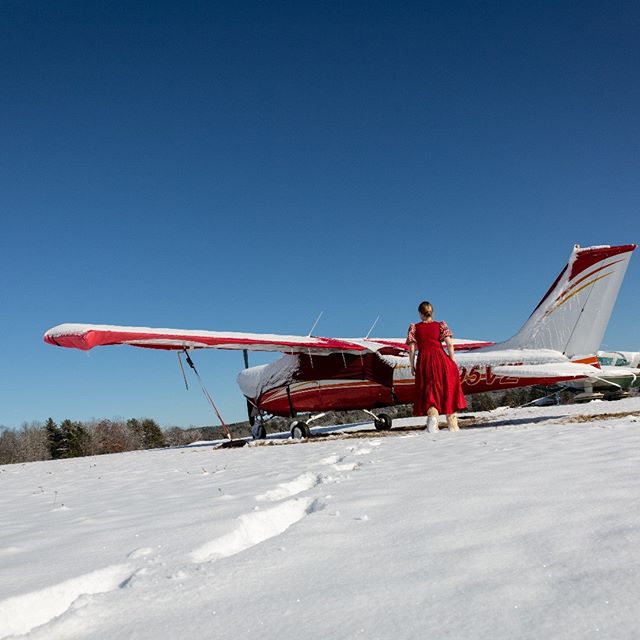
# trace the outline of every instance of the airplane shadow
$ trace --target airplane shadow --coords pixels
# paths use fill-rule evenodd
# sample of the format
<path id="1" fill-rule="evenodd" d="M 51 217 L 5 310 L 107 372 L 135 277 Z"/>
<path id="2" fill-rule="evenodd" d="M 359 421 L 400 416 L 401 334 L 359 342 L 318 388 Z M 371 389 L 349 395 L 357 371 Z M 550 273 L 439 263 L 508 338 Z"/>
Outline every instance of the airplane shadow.
<path id="1" fill-rule="evenodd" d="M 561 419 L 570 414 L 564 414 L 560 415 L 556 414 L 555 415 L 521 418 L 484 421 L 475 423 L 465 424 L 461 416 L 460 420 L 462 429 L 492 428 L 502 426 L 516 426 L 522 424 L 540 423 L 547 421 Z"/>
<path id="2" fill-rule="evenodd" d="M 383 431 L 377 431 L 371 422 L 362 422 L 349 424 L 311 427 L 312 438 L 324 439 L 328 436 L 343 434 L 355 437 L 360 434 L 364 437 L 371 437 L 376 435 L 385 436 L 403 433 L 424 431 L 424 425 L 409 425 L 393 427 L 389 430 Z M 535 424 L 563 418 L 570 414 L 555 414 L 542 416 L 522 418 L 508 418 L 491 420 L 477 419 L 471 416 L 465 417 L 463 413 L 459 418 L 461 430 L 493 428 L 504 426 L 516 426 L 524 424 Z M 226 448 L 243 446 L 252 440 L 250 436 L 236 439 L 230 442 L 225 439 L 199 442 L 187 445 L 183 445 L 177 448 L 209 447 L 213 445 L 221 445 Z M 289 432 L 281 432 L 268 434 L 268 440 L 287 440 L 291 437 Z M 447 431 L 446 425 L 441 424 L 441 430 Z"/>

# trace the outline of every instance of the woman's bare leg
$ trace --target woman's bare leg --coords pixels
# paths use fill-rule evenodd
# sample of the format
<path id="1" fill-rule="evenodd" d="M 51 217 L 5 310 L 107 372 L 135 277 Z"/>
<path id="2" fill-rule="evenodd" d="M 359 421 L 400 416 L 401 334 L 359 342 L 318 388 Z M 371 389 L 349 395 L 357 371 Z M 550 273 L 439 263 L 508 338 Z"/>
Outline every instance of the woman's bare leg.
<path id="1" fill-rule="evenodd" d="M 456 413 L 451 414 L 447 415 L 447 424 L 450 431 L 459 431 L 458 418 Z"/>
<path id="2" fill-rule="evenodd" d="M 439 431 L 438 422 L 438 410 L 434 407 L 430 407 L 427 412 L 427 430 L 431 433 L 435 433 Z"/>

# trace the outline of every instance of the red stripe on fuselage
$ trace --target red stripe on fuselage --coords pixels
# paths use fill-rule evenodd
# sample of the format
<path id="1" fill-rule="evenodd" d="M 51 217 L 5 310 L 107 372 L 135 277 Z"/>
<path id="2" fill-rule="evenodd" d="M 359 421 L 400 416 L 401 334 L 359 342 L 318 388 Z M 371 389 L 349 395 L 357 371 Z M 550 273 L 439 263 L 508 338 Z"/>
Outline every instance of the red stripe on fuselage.
<path id="1" fill-rule="evenodd" d="M 395 380 L 392 394 L 390 389 L 373 381 L 353 381 L 337 382 L 333 380 L 319 381 L 315 383 L 294 383 L 290 385 L 290 398 L 295 411 L 300 413 L 333 410 L 355 410 L 414 403 L 415 383 L 413 379 Z M 530 378 L 522 379 L 511 377 L 493 375 L 490 367 L 476 367 L 461 372 L 463 376 L 462 383 L 463 392 L 468 395 L 482 392 L 503 390 L 534 385 L 550 385 L 566 380 L 574 380 L 574 376 Z M 257 403 L 259 408 L 274 415 L 289 416 L 290 408 L 285 386 L 269 390 Z"/>

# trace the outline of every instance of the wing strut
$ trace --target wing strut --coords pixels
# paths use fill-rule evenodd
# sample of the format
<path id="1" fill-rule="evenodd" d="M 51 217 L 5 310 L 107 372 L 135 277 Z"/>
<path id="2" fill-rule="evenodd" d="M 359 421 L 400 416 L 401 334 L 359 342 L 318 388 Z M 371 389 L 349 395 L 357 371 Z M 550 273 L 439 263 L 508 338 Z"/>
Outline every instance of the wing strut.
<path id="1" fill-rule="evenodd" d="M 252 428 L 255 422 L 254 408 L 258 408 L 247 398 L 246 400 L 248 419 Z M 249 358 L 247 349 L 243 349 L 244 367 L 245 369 L 249 368 Z"/>
<path id="2" fill-rule="evenodd" d="M 184 350 L 186 362 L 194 372 L 200 384 L 204 395 L 216 413 L 217 417 L 224 429 L 229 440 L 232 439 L 230 431 L 223 419 L 216 405 L 204 384 L 186 348 Z"/>
<path id="3" fill-rule="evenodd" d="M 179 365 L 185 386 L 187 391 L 189 390 L 187 378 L 184 369 L 182 361 L 180 352 L 178 350 L 177 354 Z"/>

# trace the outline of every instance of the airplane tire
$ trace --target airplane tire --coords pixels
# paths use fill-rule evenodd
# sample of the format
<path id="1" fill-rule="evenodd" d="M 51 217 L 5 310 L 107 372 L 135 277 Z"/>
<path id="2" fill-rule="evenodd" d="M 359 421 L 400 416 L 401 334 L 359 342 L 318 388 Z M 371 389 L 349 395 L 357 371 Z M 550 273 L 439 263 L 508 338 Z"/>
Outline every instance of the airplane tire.
<path id="1" fill-rule="evenodd" d="M 297 440 L 310 437 L 310 431 L 309 427 L 305 422 L 299 421 L 294 421 L 291 426 L 291 437 Z"/>
<path id="2" fill-rule="evenodd" d="M 381 412 L 374 421 L 374 427 L 378 430 L 387 430 L 391 429 L 392 421 L 391 417 L 387 414 Z"/>
<path id="3" fill-rule="evenodd" d="M 263 424 L 259 424 L 252 427 L 252 434 L 255 440 L 261 440 L 266 439 L 266 429 Z"/>

